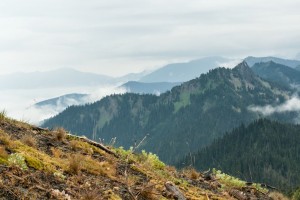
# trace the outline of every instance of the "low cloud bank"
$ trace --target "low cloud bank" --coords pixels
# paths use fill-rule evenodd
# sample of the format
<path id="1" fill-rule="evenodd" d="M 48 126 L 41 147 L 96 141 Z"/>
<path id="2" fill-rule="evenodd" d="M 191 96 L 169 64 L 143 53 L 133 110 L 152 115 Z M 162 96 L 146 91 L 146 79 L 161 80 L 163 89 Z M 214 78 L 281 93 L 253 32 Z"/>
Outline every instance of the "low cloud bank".
<path id="1" fill-rule="evenodd" d="M 221 67 L 229 68 L 233 68 L 243 61 L 242 59 L 233 59 L 233 60 L 226 62 L 217 62 L 217 65 Z"/>
<path id="2" fill-rule="evenodd" d="M 273 114 L 275 113 L 294 112 L 300 112 L 300 99 L 298 96 L 294 96 L 282 104 L 275 106 L 268 105 L 264 106 L 250 106 L 248 109 L 251 111 L 260 113 L 264 115 L 264 116 L 268 116 Z"/>
<path id="3" fill-rule="evenodd" d="M 11 90 L 1 91 L 3 97 L 0 101 L 0 111 L 3 110 L 7 111 L 8 116 L 18 120 L 21 120 L 33 124 L 38 125 L 44 120 L 54 116 L 65 109 L 69 106 L 74 105 L 80 105 L 88 103 L 92 103 L 99 100 L 108 95 L 115 94 L 121 94 L 126 92 L 126 89 L 122 88 L 119 88 L 114 85 L 107 85 L 94 88 L 64 88 L 63 90 L 57 91 L 57 89 L 51 89 L 43 90 L 39 89 L 35 90 Z M 64 98 L 64 100 L 60 99 L 53 105 L 45 105 L 37 107 L 34 105 L 38 102 L 74 92 L 78 93 L 89 94 L 81 99 Z"/>

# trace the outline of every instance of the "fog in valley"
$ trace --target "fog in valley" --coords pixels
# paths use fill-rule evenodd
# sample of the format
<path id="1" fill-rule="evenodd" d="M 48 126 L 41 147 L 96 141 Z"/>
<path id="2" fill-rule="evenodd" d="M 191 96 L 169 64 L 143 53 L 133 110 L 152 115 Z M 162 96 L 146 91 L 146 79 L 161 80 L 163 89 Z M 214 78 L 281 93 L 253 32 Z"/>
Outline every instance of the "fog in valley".
<path id="1" fill-rule="evenodd" d="M 89 94 L 85 99 L 84 97 L 84 103 L 88 103 L 94 102 L 102 98 L 107 95 L 124 93 L 126 89 L 119 88 L 115 85 L 101 85 L 103 86 L 86 87 L 58 88 L 36 89 L 21 89 L 1 90 L 0 109 L 5 111 L 9 117 L 27 122 L 38 125 L 42 120 L 46 119 L 55 115 L 66 108 L 62 105 L 60 107 L 59 103 L 53 106 L 44 106 L 40 108 L 35 107 L 34 105 L 39 102 L 42 101 L 63 95 L 72 93 L 76 93 Z M 75 105 L 82 104 L 83 102 L 78 102 L 71 99 L 67 103 L 70 105 Z"/>

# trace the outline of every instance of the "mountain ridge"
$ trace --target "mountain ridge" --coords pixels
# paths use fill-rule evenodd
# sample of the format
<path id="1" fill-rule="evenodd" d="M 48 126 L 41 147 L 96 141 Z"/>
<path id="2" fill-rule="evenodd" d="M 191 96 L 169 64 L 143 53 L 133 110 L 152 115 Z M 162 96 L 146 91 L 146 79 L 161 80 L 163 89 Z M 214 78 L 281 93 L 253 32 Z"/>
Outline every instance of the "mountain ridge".
<path id="1" fill-rule="evenodd" d="M 159 155 L 162 160 L 168 163 L 174 163 L 189 152 L 197 151 L 201 147 L 205 146 L 228 131 L 242 123 L 247 124 L 260 117 L 260 113 L 253 112 L 247 108 L 252 105 L 258 105 L 263 106 L 268 104 L 275 105 L 283 102 L 291 95 L 292 91 L 276 87 L 270 83 L 261 79 L 254 74 L 245 62 L 232 69 L 224 68 L 213 69 L 197 78 L 174 87 L 171 91 L 164 93 L 159 96 L 130 94 L 118 95 L 112 95 L 92 104 L 84 106 L 71 106 L 63 112 L 45 122 L 43 126 L 48 127 L 62 126 L 73 133 L 84 133 L 91 139 L 101 139 L 108 142 L 113 138 L 117 138 L 116 145 L 128 148 L 146 136 L 148 137 L 140 147 L 141 148 Z M 276 116 L 283 120 L 290 120 L 295 115 L 284 114 Z M 180 153 L 177 149 L 181 149 Z"/>

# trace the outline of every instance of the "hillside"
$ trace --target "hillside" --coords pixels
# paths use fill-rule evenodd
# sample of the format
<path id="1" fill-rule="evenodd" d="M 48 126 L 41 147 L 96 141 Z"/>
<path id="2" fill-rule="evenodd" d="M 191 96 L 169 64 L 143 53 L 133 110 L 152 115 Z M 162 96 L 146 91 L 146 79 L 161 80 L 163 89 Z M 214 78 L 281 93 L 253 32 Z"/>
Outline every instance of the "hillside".
<path id="1" fill-rule="evenodd" d="M 271 185 L 286 191 L 290 191 L 300 185 L 300 148 L 299 144 L 300 138 L 300 125 L 295 125 L 269 121 L 270 120 L 262 119 L 252 123 L 246 127 L 243 125 L 226 134 L 220 139 L 215 140 L 210 146 L 201 150 L 196 154 L 192 155 L 194 161 L 193 165 L 199 170 L 203 170 L 215 168 L 220 169 L 225 172 L 235 176 L 240 177 L 248 181 L 261 182 Z M 191 156 L 187 156 L 184 162 L 188 166 L 191 162 Z"/>
<path id="2" fill-rule="evenodd" d="M 218 173 L 206 175 L 191 169 L 186 169 L 180 172 L 158 160 L 156 156 L 150 153 L 135 154 L 134 150 L 128 151 L 105 146 L 90 141 L 84 138 L 76 137 L 66 133 L 63 129 L 59 129 L 51 131 L 7 118 L 4 112 L 0 113 L 0 198 L 4 200 L 35 199 L 60 199 L 69 200 L 73 199 L 90 200 L 116 200 L 177 199 L 181 200 L 190 199 L 204 200 L 211 199 L 223 200 L 228 199 L 245 198 L 271 200 L 267 190 L 258 185 L 246 186 L 246 183 L 233 177 Z"/>
<path id="3" fill-rule="evenodd" d="M 120 88 L 125 88 L 127 92 L 133 93 L 144 94 L 153 94 L 157 95 L 165 92 L 172 89 L 175 86 L 180 85 L 180 83 L 162 82 L 145 83 L 141 82 L 134 81 L 130 81 L 120 86 Z"/>
<path id="4" fill-rule="evenodd" d="M 189 61 L 190 62 L 177 63 L 169 64 L 160 68 L 149 74 L 143 77 L 138 81 L 143 82 L 183 82 L 188 81 L 195 78 L 201 74 L 203 73 L 207 73 L 209 70 L 226 65 L 232 61 L 233 60 L 221 57 L 206 57 L 201 59 Z"/>
<path id="5" fill-rule="evenodd" d="M 289 87 L 292 85 L 300 85 L 300 71 L 299 71 L 295 69 L 284 65 L 278 64 L 272 61 L 268 61 L 270 62 L 261 63 L 257 63 L 251 68 L 256 74 L 265 79 L 269 81 L 278 83 L 284 86 Z"/>
<path id="6" fill-rule="evenodd" d="M 202 74 L 199 78 L 186 82 L 159 96 L 149 95 L 128 94 L 120 95 L 112 95 L 92 104 L 81 106 L 72 106 L 56 116 L 46 121 L 43 126 L 51 128 L 61 126 L 75 134 L 78 133 L 83 134 L 90 138 L 98 141 L 100 139 L 108 144 L 112 138 L 116 138 L 116 146 L 122 146 L 126 149 L 140 141 L 146 136 L 147 137 L 141 148 L 156 154 L 164 161 L 168 163 L 176 163 L 189 152 L 196 152 L 200 148 L 208 145 L 215 139 L 243 123 L 247 124 L 260 117 L 260 113 L 249 110 L 249 106 L 256 105 L 276 105 L 285 101 L 291 93 L 291 91 L 281 89 L 261 79 L 254 74 L 244 61 L 233 69 L 220 68 L 212 70 L 206 74 Z M 278 114 L 269 117 L 275 117 L 282 120 L 290 121 L 299 115 L 293 112 Z"/>

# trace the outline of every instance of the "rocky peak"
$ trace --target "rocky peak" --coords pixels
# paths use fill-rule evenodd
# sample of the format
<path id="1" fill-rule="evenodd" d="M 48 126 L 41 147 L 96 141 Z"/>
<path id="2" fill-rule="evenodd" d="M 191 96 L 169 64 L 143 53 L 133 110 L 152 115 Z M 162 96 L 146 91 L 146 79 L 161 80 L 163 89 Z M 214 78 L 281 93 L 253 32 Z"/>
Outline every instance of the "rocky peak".
<path id="1" fill-rule="evenodd" d="M 244 79 L 248 81 L 252 81 L 256 76 L 249 66 L 245 60 L 244 61 L 236 66 L 233 70 L 233 72 L 238 74 L 239 75 Z"/>

